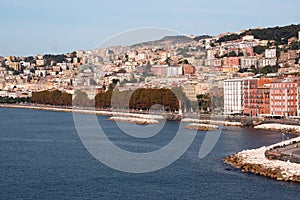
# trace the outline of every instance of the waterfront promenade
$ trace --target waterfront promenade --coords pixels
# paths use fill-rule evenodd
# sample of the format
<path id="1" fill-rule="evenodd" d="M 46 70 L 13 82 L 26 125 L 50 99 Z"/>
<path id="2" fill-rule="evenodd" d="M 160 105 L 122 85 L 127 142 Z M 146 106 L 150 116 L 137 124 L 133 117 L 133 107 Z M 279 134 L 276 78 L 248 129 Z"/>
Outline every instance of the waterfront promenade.
<path id="1" fill-rule="evenodd" d="M 291 143 L 287 145 L 277 146 L 268 151 L 267 150 L 265 154 L 268 159 L 277 159 L 279 160 L 292 162 L 300 164 L 300 142 L 291 142 Z"/>

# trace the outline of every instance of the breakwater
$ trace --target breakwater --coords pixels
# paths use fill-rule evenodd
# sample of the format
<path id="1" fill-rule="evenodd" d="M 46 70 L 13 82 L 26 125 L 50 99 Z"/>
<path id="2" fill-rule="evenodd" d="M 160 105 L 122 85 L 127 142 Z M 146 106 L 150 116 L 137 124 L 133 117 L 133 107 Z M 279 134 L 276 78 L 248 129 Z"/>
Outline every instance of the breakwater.
<path id="1" fill-rule="evenodd" d="M 289 145 L 295 143 L 300 142 L 300 137 L 298 137 L 293 139 L 285 141 L 269 146 L 265 146 L 257 149 L 245 150 L 236 154 L 226 157 L 224 160 L 225 163 L 231 165 L 232 167 L 240 169 L 243 172 L 251 173 L 259 175 L 276 179 L 280 181 L 291 181 L 300 183 L 300 164 L 296 163 L 293 163 L 289 161 L 285 161 L 274 159 L 270 159 L 266 156 L 266 152 L 279 146 L 279 147 Z"/>
<path id="2" fill-rule="evenodd" d="M 276 131 L 280 131 L 294 134 L 299 135 L 300 135 L 300 126 L 298 125 L 278 124 L 280 123 L 270 123 L 266 124 L 261 124 L 254 127 L 256 129 L 260 129 Z"/>

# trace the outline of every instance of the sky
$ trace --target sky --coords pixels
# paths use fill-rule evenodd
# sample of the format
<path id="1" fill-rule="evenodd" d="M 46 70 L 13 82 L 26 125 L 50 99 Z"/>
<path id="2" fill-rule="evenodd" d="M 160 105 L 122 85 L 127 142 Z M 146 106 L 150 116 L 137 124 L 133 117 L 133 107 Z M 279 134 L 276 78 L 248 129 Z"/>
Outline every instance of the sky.
<path id="1" fill-rule="evenodd" d="M 132 30 L 153 27 L 164 29 L 167 34 L 174 32 L 191 35 L 202 35 L 204 34 L 215 35 L 226 32 L 232 32 L 251 28 L 280 26 L 300 23 L 300 17 L 299 12 L 300 4 L 300 0 L 254 0 L 250 1 L 232 0 L 211 0 L 207 1 L 199 0 L 121 0 L 87 0 L 81 1 L 59 0 L 0 0 L 0 55 L 3 56 L 13 55 L 18 56 L 26 56 L 40 54 L 54 54 L 71 52 L 75 50 L 84 50 L 93 49 L 99 44 L 107 39 L 122 35 L 122 33 Z M 151 38 L 149 31 L 143 31 L 148 33 L 147 39 L 162 36 L 156 34 Z M 142 34 L 139 33 L 132 36 L 133 37 Z"/>

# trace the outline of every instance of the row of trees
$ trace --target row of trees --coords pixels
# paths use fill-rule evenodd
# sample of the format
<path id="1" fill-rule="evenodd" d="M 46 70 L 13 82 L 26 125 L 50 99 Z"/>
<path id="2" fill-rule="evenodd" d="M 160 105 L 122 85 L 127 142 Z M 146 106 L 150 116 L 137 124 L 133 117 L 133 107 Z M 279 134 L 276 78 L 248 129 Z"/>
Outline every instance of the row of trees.
<path id="1" fill-rule="evenodd" d="M 133 109 L 144 110 L 148 110 L 154 105 L 162 105 L 166 111 L 175 111 L 179 109 L 179 101 L 174 93 L 169 89 L 148 89 L 142 88 L 134 91 L 128 90 L 130 91 L 122 91 L 114 90 L 116 91 L 109 90 L 103 93 L 98 93 L 95 98 L 95 106 L 101 108 L 111 108 L 109 107 L 118 108 Z"/>
<path id="2" fill-rule="evenodd" d="M 138 89 L 131 95 L 130 99 L 129 104 L 130 109 L 137 109 L 148 110 L 154 105 L 159 105 L 163 106 L 166 111 L 174 111 L 179 110 L 179 101 L 176 96 L 171 90 L 167 89 Z"/>
<path id="3" fill-rule="evenodd" d="M 51 91 L 47 91 L 33 92 L 31 100 L 34 103 L 43 104 L 65 106 L 77 106 L 84 107 L 93 106 L 104 109 L 107 108 L 116 108 L 146 110 L 152 109 L 154 105 L 162 105 L 156 108 L 159 109 L 163 109 L 167 111 L 178 111 L 180 106 L 178 105 L 181 101 L 183 108 L 190 109 L 191 104 L 183 92 L 181 88 L 174 88 L 173 90 L 167 89 L 147 89 L 143 88 L 133 91 L 127 91 L 109 90 L 105 92 L 101 92 L 96 95 L 94 100 L 90 100 L 85 92 L 80 91 L 76 91 L 72 101 L 72 94 L 64 93 L 58 90 Z"/>
<path id="4" fill-rule="evenodd" d="M 211 112 L 215 108 L 219 108 L 223 106 L 223 99 L 218 97 L 213 97 L 208 94 L 202 94 L 197 96 L 198 101 L 192 102 L 188 99 L 182 89 L 183 88 L 177 88 L 167 89 L 163 88 L 159 89 L 151 89 L 141 88 L 134 91 L 130 90 L 128 91 L 110 90 L 98 93 L 93 100 L 90 100 L 85 92 L 77 90 L 72 101 L 72 95 L 57 90 L 53 91 L 48 91 L 34 92 L 32 96 L 31 101 L 35 103 L 42 104 L 65 106 L 92 107 L 103 109 L 107 109 L 111 108 L 118 109 L 129 109 L 146 111 L 150 109 L 163 111 L 162 110 L 174 112 L 179 111 L 180 107 L 184 111 L 191 111 Z"/>
<path id="5" fill-rule="evenodd" d="M 14 104 L 19 103 L 27 103 L 31 102 L 31 99 L 28 97 L 19 97 L 17 98 L 9 97 L 5 96 L 7 97 L 0 97 L 0 103 Z"/>
<path id="6" fill-rule="evenodd" d="M 72 95 L 67 93 L 62 92 L 58 90 L 53 90 L 55 91 L 46 91 L 34 92 L 32 95 L 31 100 L 33 103 L 44 104 L 54 105 L 65 106 L 71 106 L 72 104 Z"/>

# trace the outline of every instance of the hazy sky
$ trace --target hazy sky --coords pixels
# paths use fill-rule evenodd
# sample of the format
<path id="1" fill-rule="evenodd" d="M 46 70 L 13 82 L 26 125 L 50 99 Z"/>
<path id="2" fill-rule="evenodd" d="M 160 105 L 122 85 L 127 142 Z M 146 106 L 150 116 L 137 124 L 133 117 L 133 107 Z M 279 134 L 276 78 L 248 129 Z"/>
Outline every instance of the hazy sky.
<path id="1" fill-rule="evenodd" d="M 300 0 L 254 0 L 250 1 L 232 0 L 211 0 L 207 1 L 197 0 L 134 0 L 119 1 L 111 0 L 106 1 L 98 0 L 71 1 L 66 0 L 0 0 L 0 20 L 1 24 L 0 31 L 0 55 L 4 56 L 9 55 L 15 55 L 22 56 L 49 53 L 64 53 L 79 49 L 93 49 L 96 45 L 110 37 L 121 32 L 136 28 L 149 27 L 160 27 L 175 30 L 187 34 L 200 35 L 204 34 L 217 35 L 223 32 L 259 27 L 265 27 L 281 25 L 296 24 L 300 24 L 300 17 L 299 13 L 300 5 Z"/>

